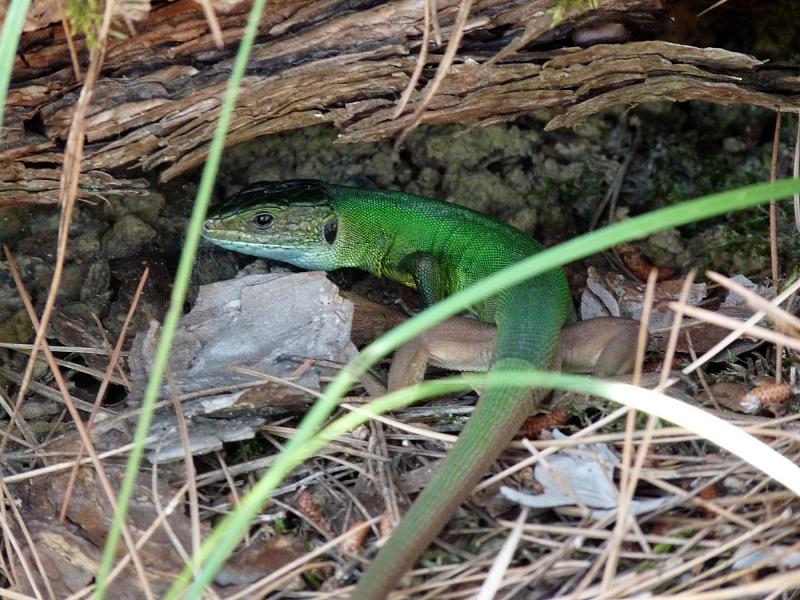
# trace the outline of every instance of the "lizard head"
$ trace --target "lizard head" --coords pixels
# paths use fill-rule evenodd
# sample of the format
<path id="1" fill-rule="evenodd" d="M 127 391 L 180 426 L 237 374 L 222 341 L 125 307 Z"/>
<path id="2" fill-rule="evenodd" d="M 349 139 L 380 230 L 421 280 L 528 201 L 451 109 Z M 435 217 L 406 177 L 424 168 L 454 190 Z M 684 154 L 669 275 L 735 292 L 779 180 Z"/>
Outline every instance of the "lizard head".
<path id="1" fill-rule="evenodd" d="M 338 236 L 339 220 L 333 205 L 333 198 L 326 183 L 316 180 L 291 180 L 278 182 L 263 181 L 250 184 L 231 197 L 227 198 L 221 207 L 204 222 L 203 236 L 211 242 L 224 248 L 251 255 L 286 262 L 305 269 L 332 270 L 342 265 L 337 264 L 335 249 Z"/>

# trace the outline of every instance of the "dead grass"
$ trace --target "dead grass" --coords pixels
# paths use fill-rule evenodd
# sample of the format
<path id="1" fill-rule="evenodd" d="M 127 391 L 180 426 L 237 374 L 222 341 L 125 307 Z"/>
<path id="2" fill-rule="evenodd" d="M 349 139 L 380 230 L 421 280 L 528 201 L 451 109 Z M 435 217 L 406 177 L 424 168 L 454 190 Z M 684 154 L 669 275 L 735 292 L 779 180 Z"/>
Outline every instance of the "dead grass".
<path id="1" fill-rule="evenodd" d="M 778 597 L 800 585 L 800 574 L 791 568 L 800 558 L 798 499 L 737 458 L 719 452 L 702 438 L 651 420 L 642 429 L 633 411 L 619 410 L 565 439 L 515 443 L 498 464 L 506 485 L 532 487 L 531 468 L 555 452 L 581 445 L 606 444 L 623 457 L 615 480 L 620 500 L 617 509 L 598 519 L 577 506 L 529 514 L 519 511 L 514 521 L 502 517 L 515 511 L 493 495 L 499 478 L 494 476 L 479 486 L 480 498 L 462 509 L 399 592 L 401 596 L 453 599 L 474 597 L 491 570 L 497 598 L 624 598 L 647 592 L 659 597 L 715 598 Z M 429 411 L 409 410 L 382 419 L 331 444 L 276 491 L 276 500 L 250 532 L 253 540 L 266 536 L 299 535 L 315 548 L 300 558 L 289 560 L 259 580 L 230 591 L 219 587 L 212 594 L 227 598 L 249 598 L 293 588 L 310 598 L 337 598 L 355 580 L 372 551 L 384 505 L 396 514 L 408 496 L 402 485 L 421 466 L 441 459 L 452 436 L 429 428 L 439 421 L 437 408 Z M 103 57 L 102 49 L 92 56 L 68 141 L 62 192 L 62 225 L 54 281 L 41 318 L 37 317 L 19 279 L 20 293 L 38 330 L 26 371 L 22 376 L 12 423 L 4 435 L 0 455 L 19 472 L 4 478 L 0 514 L 4 545 L 0 566 L 13 590 L 27 590 L 36 597 L 59 598 L 52 586 L 63 577 L 37 552 L 43 541 L 30 533 L 26 522 L 33 517 L 20 509 L 21 486 L 81 463 L 95 472 L 107 501 L 113 506 L 115 485 L 107 477 L 104 462 L 125 449 L 98 455 L 89 434 L 95 413 L 84 428 L 69 386 L 60 371 L 64 363 L 56 359 L 43 334 L 55 304 L 77 185 L 84 137 L 83 122 Z M 127 550 L 114 570 L 119 575 L 133 562 L 143 596 L 156 598 L 149 581 L 159 566 L 144 562 L 139 552 L 154 536 L 165 534 L 184 561 L 198 547 L 206 524 L 230 509 L 294 431 L 292 421 L 264 426 L 262 436 L 273 449 L 256 458 L 218 454 L 215 461 L 203 459 L 203 470 L 196 472 L 184 431 L 186 480 L 167 499 L 156 494 L 158 469 L 152 471 L 153 504 L 157 515 L 139 537 L 125 533 Z M 40 345 L 59 389 L 53 396 L 64 399 L 81 440 L 68 451 L 40 443 L 26 421 L 17 414 L 28 389 L 43 394 L 31 379 Z M 795 462 L 800 456 L 800 436 L 795 415 L 779 419 L 727 414 L 731 420 Z M 405 133 L 415 126 L 452 61 L 472 3 L 462 0 L 453 35 L 437 72 Z M 722 323 L 798 350 L 796 321 L 786 316 L 782 334 L 729 322 Z M 169 526 L 169 513 L 189 507 L 192 548 L 185 548 Z M 676 497 L 668 506 L 633 519 L 628 516 L 632 497 Z M 306 489 L 330 528 L 329 532 L 297 506 L 296 493 Z M 107 385 L 117 365 L 124 333 L 115 347 L 105 374 L 93 373 Z M 365 545 L 343 549 L 342 544 L 369 527 L 373 534 Z M 782 318 L 780 310 L 757 305 L 774 320 Z M 91 586 L 78 588 L 72 598 L 89 597 Z M 171 402 L 180 416 L 180 403 L 190 396 L 175 395 Z M 496 556 L 503 540 L 509 540 L 502 564 Z M 677 313 L 712 318 L 678 305 Z M 424 47 L 429 43 L 429 12 L 427 8 Z M 110 18 L 106 18 L 100 40 L 106 40 Z M 60 495 L 67 505 L 72 483 Z M 137 411 L 132 410 L 118 420 L 134 419 Z M 10 442 L 28 449 L 9 452 Z"/>
<path id="2" fill-rule="evenodd" d="M 607 444 L 624 458 L 615 478 L 621 502 L 616 511 L 594 518 L 578 506 L 531 513 L 527 519 L 506 520 L 509 506 L 496 498 L 496 478 L 482 484 L 477 499 L 459 513 L 399 593 L 416 597 L 465 598 L 477 595 L 492 565 L 497 598 L 509 598 L 518 592 L 533 598 L 620 598 L 651 591 L 662 597 L 726 598 L 732 585 L 741 596 L 750 589 L 753 596 L 777 595 L 800 584 L 800 577 L 780 562 L 798 558 L 796 498 L 735 457 L 717 451 L 702 438 L 662 424 L 645 429 L 630 411 L 620 410 L 597 424 L 588 426 L 567 440 L 517 441 L 500 462 L 513 467 L 503 472 L 504 484 L 525 488 L 531 486 L 531 468 L 555 452 L 582 445 Z M 306 597 L 339 597 L 373 547 L 383 502 L 403 504 L 407 495 L 402 486 L 409 480 L 419 481 L 418 465 L 442 458 L 451 435 L 432 432 L 419 421 L 441 421 L 434 405 L 427 410 L 412 409 L 381 418 L 381 424 L 359 430 L 331 444 L 276 492 L 276 501 L 251 532 L 252 539 L 289 533 L 315 541 L 316 551 L 290 561 L 261 580 L 234 590 L 217 588 L 218 597 L 245 598 L 295 586 L 306 587 Z M 190 485 L 186 482 L 170 501 L 192 506 L 195 541 L 202 535 L 203 524 L 230 509 L 250 481 L 272 462 L 270 454 L 237 462 L 236 456 L 219 454 L 217 470 L 207 468 L 214 461 L 203 459 L 195 480 L 196 500 L 185 500 Z M 727 413 L 731 421 L 765 441 L 783 455 L 796 461 L 800 451 L 795 415 L 776 419 Z M 7 526 L 16 522 L 24 538 L 24 514 L 5 514 L 6 534 L 16 578 L 42 581 L 20 557 L 20 549 L 31 545 Z M 665 508 L 634 518 L 622 518 L 632 497 L 675 497 Z M 264 426 L 262 435 L 277 449 L 295 433 L 289 423 Z M 57 454 L 47 454 L 47 445 L 36 449 L 52 469 L 29 472 L 27 479 L 47 476 L 55 468 L 68 468 L 75 460 L 56 466 Z M 340 545 L 365 526 L 373 529 L 364 546 L 345 549 Z M 297 493 L 304 489 L 320 512 L 313 518 L 297 504 Z M 157 506 L 161 518 L 151 523 L 153 535 L 166 522 L 167 506 Z M 511 539 L 506 548 L 507 567 L 496 562 L 500 544 Z M 320 577 L 328 582 L 315 592 L 306 586 Z M 331 527 L 319 529 L 320 514 Z M 780 313 L 770 306 L 769 313 L 774 319 Z M 22 477 L 13 477 L 6 484 L 15 485 Z M 181 548 L 185 558 L 192 549 Z"/>

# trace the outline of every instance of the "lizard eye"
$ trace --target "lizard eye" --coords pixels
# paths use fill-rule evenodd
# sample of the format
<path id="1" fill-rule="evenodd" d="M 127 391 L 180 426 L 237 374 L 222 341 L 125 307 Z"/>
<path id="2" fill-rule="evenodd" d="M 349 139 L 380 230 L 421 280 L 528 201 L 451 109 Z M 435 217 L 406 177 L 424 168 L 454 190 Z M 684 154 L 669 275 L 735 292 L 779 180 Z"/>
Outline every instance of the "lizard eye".
<path id="1" fill-rule="evenodd" d="M 334 217 L 326 222 L 323 227 L 323 235 L 325 240 L 329 245 L 333 245 L 336 240 L 338 232 L 338 219 Z"/>
<path id="2" fill-rule="evenodd" d="M 252 221 L 255 226 L 260 229 L 266 229 L 271 226 L 274 221 L 274 217 L 272 214 L 265 212 L 256 214 L 253 218 Z"/>

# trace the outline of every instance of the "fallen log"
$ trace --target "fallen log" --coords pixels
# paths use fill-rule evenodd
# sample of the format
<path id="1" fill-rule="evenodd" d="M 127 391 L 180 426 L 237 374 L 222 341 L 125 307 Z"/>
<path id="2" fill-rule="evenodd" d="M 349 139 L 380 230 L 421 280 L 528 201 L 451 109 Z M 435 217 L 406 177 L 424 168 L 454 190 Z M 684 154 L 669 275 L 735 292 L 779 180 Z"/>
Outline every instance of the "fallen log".
<path id="1" fill-rule="evenodd" d="M 571 9 L 556 13 L 565 2 L 506 0 L 474 1 L 455 62 L 418 121 L 425 124 L 461 123 L 468 127 L 481 127 L 546 110 L 553 114 L 546 128 L 571 127 L 588 116 L 615 106 L 633 106 L 642 102 L 700 100 L 722 104 L 750 104 L 786 111 L 800 108 L 800 80 L 794 71 L 746 55 L 714 48 L 698 48 L 652 39 L 665 24 L 661 0 L 603 0 L 587 13 Z M 227 142 L 229 146 L 261 136 L 328 122 L 341 129 L 341 142 L 363 142 L 395 137 L 414 123 L 414 115 L 450 37 L 459 3 L 454 0 L 436 1 L 436 20 L 442 44 L 432 43 L 420 76 L 401 115 L 395 118 L 399 98 L 415 70 L 422 41 L 425 1 L 325 0 L 283 0 L 270 3 L 244 79 Z M 179 0 L 142 11 L 126 37 L 111 42 L 87 121 L 82 196 L 138 188 L 142 182 L 125 176 L 155 170 L 164 182 L 204 162 L 236 48 L 250 4 L 214 4 L 225 45 L 217 49 L 201 7 L 190 0 Z M 56 4 L 43 0 L 22 40 L 14 73 L 0 155 L 0 206 L 55 202 L 62 152 L 78 90 Z M 86 41 L 76 40 L 78 58 L 86 59 Z"/>

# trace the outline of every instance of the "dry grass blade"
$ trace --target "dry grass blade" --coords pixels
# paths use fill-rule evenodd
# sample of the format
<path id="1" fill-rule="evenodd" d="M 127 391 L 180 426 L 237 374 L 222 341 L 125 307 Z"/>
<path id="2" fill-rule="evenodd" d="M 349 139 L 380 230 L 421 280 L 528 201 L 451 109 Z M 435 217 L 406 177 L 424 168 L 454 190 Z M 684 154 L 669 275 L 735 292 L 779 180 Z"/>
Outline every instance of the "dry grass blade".
<path id="1" fill-rule="evenodd" d="M 671 329 L 667 347 L 663 361 L 663 365 L 659 382 L 659 389 L 664 389 L 667 384 L 667 380 L 669 376 L 677 347 L 678 338 L 683 320 L 683 313 L 676 312 Z M 696 270 L 692 269 L 686 277 L 684 283 L 679 299 L 678 304 L 682 306 L 686 306 L 691 284 L 694 280 L 696 276 Z"/>
<path id="2" fill-rule="evenodd" d="M 777 203 L 774 199 L 769 202 L 769 228 L 770 250 L 773 289 L 775 294 L 778 294 L 780 284 L 779 275 L 778 248 L 778 222 Z M 781 113 L 779 109 L 776 116 L 770 173 L 770 182 L 776 182 L 780 149 Z M 784 349 L 781 344 L 776 344 L 775 353 L 775 383 L 782 383 L 782 360 Z"/>
<path id="3" fill-rule="evenodd" d="M 409 81 L 403 92 L 397 107 L 392 117 L 397 119 L 403 112 L 418 82 L 426 63 L 430 38 L 431 20 L 432 0 L 425 0 L 424 5 L 423 36 L 415 68 Z"/>
<path id="4" fill-rule="evenodd" d="M 255 377 L 261 380 L 277 383 L 293 389 L 301 391 L 317 399 L 321 394 L 317 391 L 299 384 L 293 381 L 249 368 L 236 366 L 231 368 L 231 371 Z M 247 383 L 239 385 L 249 387 L 253 385 L 260 385 L 261 381 L 254 384 Z M 183 396 L 179 399 L 185 399 Z"/>
<path id="5" fill-rule="evenodd" d="M 608 554 L 603 575 L 602 591 L 607 591 L 617 571 L 622 541 L 629 528 L 629 511 L 645 457 L 649 448 L 655 423 L 654 417 L 649 415 L 643 441 L 639 447 L 635 462 L 632 468 L 629 467 L 633 451 L 633 433 L 635 428 L 637 411 L 631 409 L 626 416 L 625 438 L 620 469 L 619 497 L 613 538 L 609 541 Z M 646 347 L 646 334 L 652 309 L 658 272 L 655 268 L 649 272 L 645 295 L 634 379 L 635 386 L 640 381 L 642 364 Z M 680 318 L 675 318 L 667 352 L 662 369 L 661 385 L 663 385 L 668 377 L 670 364 L 669 349 L 673 352 L 677 344 L 677 336 L 680 330 Z M 685 302 L 694 278 L 693 271 L 685 279 L 680 299 Z"/>
<path id="6" fill-rule="evenodd" d="M 503 578 L 508 569 L 510 563 L 521 539 L 525 522 L 529 513 L 527 508 L 523 508 L 520 513 L 518 518 L 502 547 L 495 558 L 483 584 L 479 592 L 476 597 L 476 600 L 491 600 L 496 597 L 503 582 Z"/>
<path id="7" fill-rule="evenodd" d="M 227 600 L 241 600 L 256 597 L 265 597 L 285 583 L 287 579 L 306 569 L 316 557 L 320 556 L 339 545 L 343 542 L 358 535 L 361 530 L 372 526 L 379 522 L 382 517 L 376 517 L 352 527 L 342 534 L 321 545 L 302 557 L 287 564 L 250 586 L 227 598 Z M 337 591 L 340 595 L 342 590 Z"/>
<path id="8" fill-rule="evenodd" d="M 224 41 L 220 25 L 210 0 L 199 0 L 205 17 L 217 48 L 222 49 L 224 46 Z"/>
<path id="9" fill-rule="evenodd" d="M 74 459 L 69 461 L 53 464 L 41 468 L 28 470 L 24 472 L 12 475 L 5 476 L 2 481 L 7 484 L 14 484 L 23 482 L 34 478 L 56 473 L 70 469 L 77 463 Z M 102 453 L 97 454 L 97 458 L 103 460 L 107 458 L 118 456 L 125 454 L 133 447 L 133 444 L 128 444 Z M 89 464 L 93 461 L 92 457 L 85 457 L 79 463 L 83 465 Z M 146 443 L 150 443 L 156 441 L 155 437 L 146 439 Z"/>
<path id="10" fill-rule="evenodd" d="M 718 1 L 709 7 L 708 7 L 699 13 L 698 12 L 697 17 L 700 17 L 711 11 L 712 11 L 726 3 L 727 3 L 728 0 L 718 0 Z"/>
<path id="11" fill-rule="evenodd" d="M 443 43 L 443 39 L 439 22 L 438 17 L 437 0 L 425 0 L 430 3 L 430 6 L 434 41 L 437 47 L 441 47 Z"/>
<path id="12" fill-rule="evenodd" d="M 684 489 L 670 484 L 666 481 L 649 477 L 646 481 L 670 494 L 677 496 L 681 498 L 681 505 L 687 504 L 691 506 L 704 509 L 709 513 L 716 515 L 728 523 L 735 524 L 745 529 L 753 527 L 754 523 L 745 518 L 738 516 L 734 513 L 717 506 L 712 502 L 702 499 L 699 495 L 702 488 L 698 487 L 691 493 L 687 493 Z M 742 463 L 737 463 L 728 472 L 732 473 L 742 467 Z"/>
<path id="13" fill-rule="evenodd" d="M 91 438 L 71 397 L 65 380 L 45 339 L 41 340 L 43 350 L 62 398 L 72 418 L 80 439 L 91 459 L 99 480 L 102 489 L 113 509 L 117 508 L 116 498 L 108 476 L 102 464 L 99 460 Z M 35 328 L 44 331 L 44 326 L 39 322 L 29 295 L 23 283 L 15 262 L 9 250 L 5 248 L 7 260 L 21 299 Z M 148 599 L 153 598 L 141 558 L 135 548 L 133 537 L 127 527 L 123 526 L 123 536 L 135 566 L 143 591 Z"/>
<path id="14" fill-rule="evenodd" d="M 56 597 L 51 586 L 41 559 L 16 502 L 13 501 L 13 496 L 10 492 L 5 481 L 0 484 L 0 500 L 9 499 L 9 505 L 14 515 L 14 520 L 19 528 L 32 555 L 34 562 L 48 593 L 48 597 L 52 599 Z M 10 526 L 10 520 L 6 508 L 6 501 L 1 501 L 0 506 L 0 523 L 7 545 L 13 548 L 16 556 L 25 572 L 28 582 L 38 599 L 44 597 L 38 588 L 36 579 L 33 575 L 30 567 L 16 535 Z M 12 554 L 8 553 L 8 557 L 13 563 Z M 15 588 L 21 588 L 17 584 Z"/>
<path id="15" fill-rule="evenodd" d="M 178 388 L 171 369 L 167 368 L 166 375 L 174 410 L 183 453 L 183 459 L 185 471 L 185 478 L 187 482 L 189 495 L 189 508 L 191 523 L 192 545 L 192 554 L 196 553 L 199 549 L 201 544 L 199 506 L 197 487 L 196 473 L 188 428 L 181 404 L 178 398 Z"/>
<path id="16" fill-rule="evenodd" d="M 159 473 L 157 461 L 153 466 L 151 473 L 151 499 L 155 510 L 159 519 L 163 524 L 163 529 L 177 555 L 187 564 L 190 562 L 190 557 L 168 520 L 169 511 L 162 505 L 161 496 L 158 491 Z M 188 481 L 182 486 L 181 495 L 188 489 L 189 482 Z"/>
<path id="17" fill-rule="evenodd" d="M 773 284 L 773 288 L 776 294 L 778 293 L 779 279 L 778 250 L 777 245 L 777 205 L 776 200 L 772 199 L 769 205 L 769 220 L 770 252 Z M 776 182 L 780 148 L 781 112 L 779 110 L 776 115 L 772 152 L 771 164 L 769 182 Z"/>
<path id="18" fill-rule="evenodd" d="M 376 415 L 369 411 L 359 406 L 348 403 L 342 403 L 341 406 L 353 412 L 368 416 L 373 420 L 384 424 L 398 430 L 427 439 L 434 441 L 438 441 L 453 444 L 457 439 L 456 435 L 440 433 L 431 429 L 416 426 L 401 422 L 396 419 L 382 415 Z"/>
<path id="19" fill-rule="evenodd" d="M 107 355 L 111 356 L 114 352 L 111 344 L 106 334 L 105 329 L 99 317 L 92 311 L 91 315 L 97 326 L 102 339 L 103 346 L 106 350 Z M 117 370 L 119 374 L 119 378 L 128 392 L 132 391 L 132 386 L 125 373 L 121 360 L 122 352 L 120 351 L 117 356 L 117 360 L 115 364 L 115 370 Z M 110 381 L 114 381 L 111 378 Z"/>
<path id="20" fill-rule="evenodd" d="M 657 269 L 651 269 L 647 280 L 643 302 L 643 308 L 640 325 L 634 366 L 634 370 L 632 383 L 640 386 L 644 361 L 647 348 L 649 334 L 650 322 L 658 274 Z M 667 362 L 663 366 L 667 368 Z"/>
<path id="21" fill-rule="evenodd" d="M 64 11 L 63 0 L 58 0 L 58 7 L 61 19 L 62 26 L 64 30 L 64 34 L 69 50 L 70 58 L 76 82 L 82 82 L 82 76 L 79 59 L 72 34 L 70 25 Z"/>
<path id="22" fill-rule="evenodd" d="M 739 295 L 755 310 L 763 312 L 766 316 L 776 322 L 780 322 L 787 326 L 794 328 L 795 332 L 800 332 L 800 318 L 799 318 L 771 303 L 766 299 L 733 280 L 713 271 L 707 271 L 708 278 Z"/>
<path id="23" fill-rule="evenodd" d="M 34 380 L 29 383 L 29 390 L 33 391 L 43 397 L 60 403 L 64 401 L 64 396 L 60 390 L 55 390 L 43 383 Z M 16 372 L 5 367 L 0 367 L 0 375 L 17 384 L 21 384 L 23 377 Z M 90 412 L 92 408 L 92 404 L 69 395 L 71 403 L 80 410 Z M 9 407 L 7 411 L 10 415 L 14 413 L 13 407 Z M 33 447 L 39 444 L 30 444 L 26 443 L 29 447 Z M 54 359 L 53 364 L 58 364 Z M 14 436 L 9 435 L 9 440 Z M 7 454 L 4 450 L 3 455 Z"/>
<path id="24" fill-rule="evenodd" d="M 402 144 L 408 134 L 418 126 L 424 112 L 446 76 L 453 62 L 462 38 L 472 4 L 472 0 L 461 0 L 456 18 L 451 30 L 451 36 L 433 79 L 428 83 L 416 109 L 413 114 L 410 122 L 403 128 L 396 145 Z"/>
<path id="25" fill-rule="evenodd" d="M 798 119 L 796 131 L 796 135 L 793 160 L 793 178 L 797 179 L 800 178 L 800 114 L 798 114 Z M 797 231 L 800 231 L 800 194 L 794 194 L 793 198 L 795 227 Z"/>
<path id="26" fill-rule="evenodd" d="M 109 353 L 106 349 L 77 346 L 55 346 L 51 345 L 50 350 L 55 353 L 78 353 L 100 355 L 108 355 Z M 0 342 L 0 348 L 25 351 L 30 351 L 34 345 L 31 344 L 16 343 L 4 342 Z M 123 357 L 126 353 L 122 353 Z"/>
<path id="27" fill-rule="evenodd" d="M 740 323 L 731 333 L 700 357 L 682 370 L 682 374 L 689 374 L 713 358 L 746 332 L 747 328 L 754 325 L 765 317 L 765 312 L 759 311 L 743 323 Z M 792 285 L 770 302 L 774 306 L 778 306 L 794 295 L 800 288 L 800 278 L 792 284 Z"/>
<path id="28" fill-rule="evenodd" d="M 669 303 L 670 308 L 676 312 L 681 312 L 691 317 L 722 327 L 733 330 L 737 330 L 741 328 L 742 332 L 757 338 L 773 343 L 780 344 L 798 351 L 800 351 L 800 340 L 795 339 L 777 332 L 761 327 L 754 325 L 749 325 L 745 322 L 708 310 L 688 305 L 682 305 L 676 302 Z"/>
<path id="29" fill-rule="evenodd" d="M 75 362 L 57 358 L 55 358 L 56 364 L 65 369 L 89 375 L 101 381 L 104 377 L 103 373 L 96 369 Z M 125 385 L 125 380 L 119 377 L 112 376 L 108 382 L 118 385 Z M 41 357 L 37 357 L 37 361 L 46 363 L 46 359 Z M 50 347 L 50 351 L 54 353 L 57 351 Z"/>
<path id="30" fill-rule="evenodd" d="M 128 328 L 137 308 L 149 274 L 149 269 L 145 268 L 139 282 L 132 301 L 124 321 L 116 344 L 112 353 L 88 420 L 86 426 L 87 431 L 91 431 L 103 400 L 113 373 L 117 367 L 127 333 Z M 72 496 L 72 492 L 78 473 L 79 464 L 85 448 L 81 445 L 78 450 L 75 465 L 70 475 L 65 493 L 59 518 L 61 522 L 65 521 L 68 508 Z"/>

